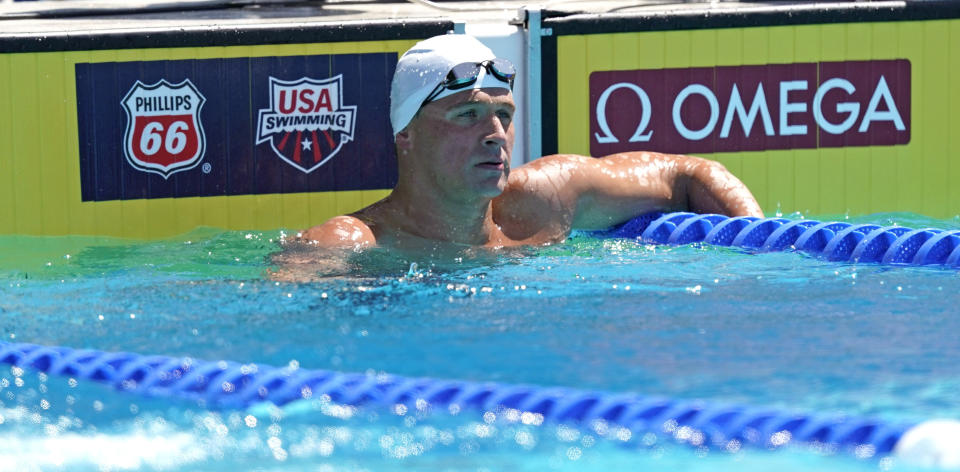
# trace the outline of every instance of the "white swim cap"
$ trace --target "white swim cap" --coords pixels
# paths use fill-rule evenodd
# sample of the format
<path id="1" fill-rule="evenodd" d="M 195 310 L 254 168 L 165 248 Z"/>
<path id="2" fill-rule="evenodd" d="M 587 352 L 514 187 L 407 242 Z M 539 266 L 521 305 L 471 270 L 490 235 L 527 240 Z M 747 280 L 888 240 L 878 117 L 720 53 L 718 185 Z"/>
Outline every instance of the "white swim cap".
<path id="1" fill-rule="evenodd" d="M 448 73 L 454 66 L 467 62 L 484 62 L 495 58 L 493 52 L 474 37 L 460 34 L 448 34 L 434 37 L 421 41 L 400 57 L 392 80 L 390 99 L 390 116 L 394 137 L 406 127 L 416 114 L 426 98 L 446 77 Z M 465 90 L 492 87 L 510 89 L 510 84 L 499 80 L 482 68 L 475 84 L 471 87 L 454 90 L 443 90 L 435 99 L 441 98 Z"/>

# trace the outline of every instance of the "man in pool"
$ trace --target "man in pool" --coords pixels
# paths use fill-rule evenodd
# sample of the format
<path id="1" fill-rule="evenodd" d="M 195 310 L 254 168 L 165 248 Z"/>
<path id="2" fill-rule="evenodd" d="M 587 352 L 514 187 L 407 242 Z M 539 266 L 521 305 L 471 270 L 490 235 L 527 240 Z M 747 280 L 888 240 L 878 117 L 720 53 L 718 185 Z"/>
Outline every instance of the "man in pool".
<path id="1" fill-rule="evenodd" d="M 764 216 L 750 191 L 720 164 L 701 158 L 645 152 L 622 153 L 601 158 L 554 154 L 511 169 L 516 106 L 511 93 L 516 69 L 474 38 L 463 35 L 443 35 L 424 40 L 405 53 L 398 62 L 391 89 L 391 116 L 399 167 L 398 183 L 389 196 L 351 215 L 337 216 L 300 234 L 301 241 L 327 248 L 357 248 L 369 246 L 417 246 L 424 242 L 447 242 L 466 246 L 499 247 L 548 244 L 564 240 L 572 229 L 604 229 L 654 210 Z"/>

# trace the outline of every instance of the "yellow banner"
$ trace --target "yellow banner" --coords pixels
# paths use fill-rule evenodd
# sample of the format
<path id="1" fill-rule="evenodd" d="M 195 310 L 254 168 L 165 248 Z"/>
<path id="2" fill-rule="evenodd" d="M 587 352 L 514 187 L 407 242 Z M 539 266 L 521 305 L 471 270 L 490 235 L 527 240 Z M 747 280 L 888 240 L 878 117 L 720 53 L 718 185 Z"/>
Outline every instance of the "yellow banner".
<path id="1" fill-rule="evenodd" d="M 937 217 L 952 217 L 960 213 L 960 187 L 950 180 L 960 169 L 950 158 L 960 140 L 950 129 L 960 105 L 960 91 L 950 83 L 950 77 L 960 77 L 960 20 L 938 20 L 736 28 L 559 36 L 557 40 L 558 152 L 586 154 L 616 148 L 644 149 L 644 144 L 664 150 L 674 149 L 720 161 L 751 187 L 767 214 L 800 212 L 815 215 L 909 211 Z M 728 141 L 751 124 L 751 135 L 740 143 Z M 599 125 L 597 103 L 602 105 L 601 117 L 609 132 Z M 644 123 L 644 104 L 655 113 Z M 762 83 L 766 99 L 753 93 Z"/>

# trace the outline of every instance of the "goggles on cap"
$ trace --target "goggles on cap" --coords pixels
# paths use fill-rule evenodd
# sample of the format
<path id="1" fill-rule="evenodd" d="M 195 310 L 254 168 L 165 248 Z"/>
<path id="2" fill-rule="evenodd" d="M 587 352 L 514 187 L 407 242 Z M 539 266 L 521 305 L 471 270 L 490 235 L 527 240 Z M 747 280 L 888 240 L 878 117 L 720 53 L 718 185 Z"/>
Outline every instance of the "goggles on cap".
<path id="1" fill-rule="evenodd" d="M 436 98 L 445 90 L 456 90 L 466 88 L 475 84 L 478 79 L 481 70 L 485 69 L 497 79 L 508 84 L 512 90 L 516 72 L 514 65 L 506 59 L 496 58 L 478 63 L 474 62 L 467 62 L 459 64 L 450 69 L 445 79 L 434 88 L 421 105 L 425 105 Z"/>

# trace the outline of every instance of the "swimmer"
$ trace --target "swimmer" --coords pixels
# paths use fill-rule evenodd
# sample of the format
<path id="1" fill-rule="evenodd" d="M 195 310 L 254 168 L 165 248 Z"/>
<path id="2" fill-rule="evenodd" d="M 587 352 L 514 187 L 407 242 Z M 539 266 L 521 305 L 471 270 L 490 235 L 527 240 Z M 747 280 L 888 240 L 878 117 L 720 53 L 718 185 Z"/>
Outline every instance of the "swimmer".
<path id="1" fill-rule="evenodd" d="M 512 91 L 516 70 L 508 61 L 498 58 L 477 39 L 464 35 L 444 35 L 422 40 L 400 58 L 392 81 L 390 114 L 399 166 L 398 181 L 390 196 L 354 213 L 333 218 L 301 233 L 301 241 L 324 248 L 403 247 L 414 241 L 446 242 L 466 246 L 499 248 L 524 245 L 540 245 L 561 242 L 575 229 L 605 229 L 650 211 L 687 211 L 763 217 L 760 206 L 745 185 L 718 163 L 695 157 L 647 152 L 622 153 L 599 158 L 571 155 L 550 155 L 512 169 L 515 107 Z"/>

